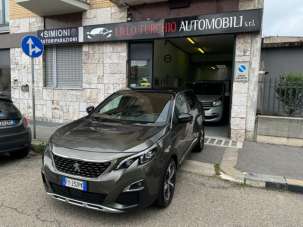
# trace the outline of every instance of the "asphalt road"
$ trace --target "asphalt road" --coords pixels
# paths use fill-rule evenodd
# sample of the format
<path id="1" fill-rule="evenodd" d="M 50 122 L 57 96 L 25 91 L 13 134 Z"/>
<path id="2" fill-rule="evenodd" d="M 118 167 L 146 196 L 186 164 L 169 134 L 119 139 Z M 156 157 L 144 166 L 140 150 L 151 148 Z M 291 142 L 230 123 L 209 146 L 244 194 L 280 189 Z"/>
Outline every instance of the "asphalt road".
<path id="1" fill-rule="evenodd" d="M 153 207 L 130 214 L 114 215 L 105 214 L 68 205 L 48 198 L 44 191 L 40 175 L 40 156 L 31 154 L 29 158 L 17 162 L 6 157 L 0 157 L 0 226 L 89 226 L 184 226 L 303 226 L 303 195 L 245 187 L 224 182 L 215 178 L 208 178 L 179 171 L 178 182 L 175 197 L 170 207 L 162 211 Z"/>

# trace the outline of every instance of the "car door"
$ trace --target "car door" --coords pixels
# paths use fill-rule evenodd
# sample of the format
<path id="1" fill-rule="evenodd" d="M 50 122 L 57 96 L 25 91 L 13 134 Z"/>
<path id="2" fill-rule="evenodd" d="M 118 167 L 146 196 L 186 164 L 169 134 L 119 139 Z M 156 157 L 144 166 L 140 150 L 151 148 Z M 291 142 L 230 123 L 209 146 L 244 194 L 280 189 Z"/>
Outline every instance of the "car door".
<path id="1" fill-rule="evenodd" d="M 182 162 L 191 142 L 189 137 L 188 135 L 191 130 L 192 126 L 191 122 L 186 123 L 182 123 L 178 122 L 178 115 L 186 113 L 190 113 L 190 110 L 185 96 L 184 93 L 179 93 L 176 97 L 175 104 L 173 120 L 173 128 L 174 144 L 174 148 L 177 154 L 180 161 Z"/>

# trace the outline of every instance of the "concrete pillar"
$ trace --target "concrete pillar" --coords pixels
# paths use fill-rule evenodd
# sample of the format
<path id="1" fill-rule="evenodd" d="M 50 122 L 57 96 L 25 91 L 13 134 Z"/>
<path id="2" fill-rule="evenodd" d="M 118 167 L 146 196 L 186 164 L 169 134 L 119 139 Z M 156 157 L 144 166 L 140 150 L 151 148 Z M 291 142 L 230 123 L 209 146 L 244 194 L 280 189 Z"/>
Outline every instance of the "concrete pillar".
<path id="1" fill-rule="evenodd" d="M 247 63 L 249 67 L 248 77 L 250 78 L 245 82 L 233 82 L 233 92 L 231 116 L 231 138 L 238 141 L 244 141 L 245 139 L 252 140 L 254 139 L 258 92 L 258 80 L 260 64 L 261 50 L 261 44 L 262 38 L 261 34 L 240 34 L 236 36 L 235 53 L 235 66 L 239 63 Z M 242 10 L 259 8 L 263 8 L 263 0 L 240 0 L 239 5 L 239 9 Z M 234 71 L 234 77 L 236 74 L 236 68 Z"/>

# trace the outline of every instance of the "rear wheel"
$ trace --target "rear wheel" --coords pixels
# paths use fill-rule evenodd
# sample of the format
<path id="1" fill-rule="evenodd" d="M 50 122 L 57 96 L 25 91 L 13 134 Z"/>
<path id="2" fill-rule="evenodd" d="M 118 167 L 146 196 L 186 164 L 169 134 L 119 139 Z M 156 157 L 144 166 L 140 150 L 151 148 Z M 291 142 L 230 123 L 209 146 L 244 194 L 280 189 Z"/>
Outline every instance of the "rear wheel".
<path id="1" fill-rule="evenodd" d="M 167 167 L 166 167 L 162 182 L 161 186 L 161 190 L 158 197 L 157 202 L 158 207 L 165 208 L 169 206 L 173 198 L 175 189 L 176 179 L 176 173 L 177 169 L 175 161 L 172 159 L 171 159 Z"/>
<path id="2" fill-rule="evenodd" d="M 16 159 L 20 159 L 24 158 L 29 154 L 30 150 L 30 148 L 24 148 L 24 149 L 12 152 L 10 154 L 11 157 Z"/>

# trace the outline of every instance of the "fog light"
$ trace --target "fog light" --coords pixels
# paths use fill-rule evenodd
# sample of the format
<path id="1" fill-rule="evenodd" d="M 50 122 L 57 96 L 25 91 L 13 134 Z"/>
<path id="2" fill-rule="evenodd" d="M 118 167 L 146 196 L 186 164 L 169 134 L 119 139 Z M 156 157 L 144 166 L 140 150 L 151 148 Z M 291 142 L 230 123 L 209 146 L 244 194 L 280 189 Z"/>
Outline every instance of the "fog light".
<path id="1" fill-rule="evenodd" d="M 140 191 L 144 189 L 144 180 L 140 180 L 140 181 L 135 182 L 126 187 L 123 191 L 126 192 L 136 191 Z"/>

